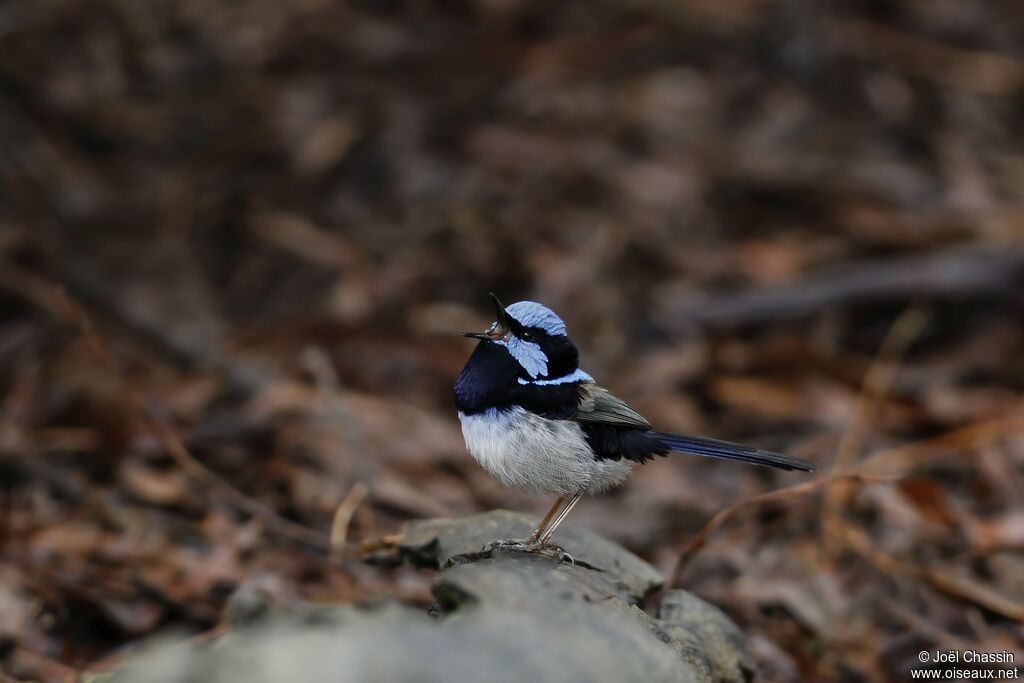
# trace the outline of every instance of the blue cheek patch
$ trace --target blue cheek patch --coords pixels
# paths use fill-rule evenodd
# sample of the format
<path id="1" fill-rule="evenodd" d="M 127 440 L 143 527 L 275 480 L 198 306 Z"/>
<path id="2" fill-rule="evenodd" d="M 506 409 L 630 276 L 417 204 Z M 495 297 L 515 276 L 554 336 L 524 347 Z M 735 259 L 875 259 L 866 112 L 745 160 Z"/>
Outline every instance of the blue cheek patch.
<path id="1" fill-rule="evenodd" d="M 513 357 L 530 376 L 535 378 L 541 375 L 547 375 L 548 358 L 539 345 L 532 342 L 525 342 L 513 336 L 507 340 L 500 340 L 495 343 L 505 346 Z"/>
<path id="2" fill-rule="evenodd" d="M 526 385 L 554 385 L 584 381 L 594 381 L 592 377 L 587 373 L 579 369 L 573 372 L 558 378 L 542 380 L 537 379 L 530 381 L 522 378 L 518 378 L 518 383 Z"/>

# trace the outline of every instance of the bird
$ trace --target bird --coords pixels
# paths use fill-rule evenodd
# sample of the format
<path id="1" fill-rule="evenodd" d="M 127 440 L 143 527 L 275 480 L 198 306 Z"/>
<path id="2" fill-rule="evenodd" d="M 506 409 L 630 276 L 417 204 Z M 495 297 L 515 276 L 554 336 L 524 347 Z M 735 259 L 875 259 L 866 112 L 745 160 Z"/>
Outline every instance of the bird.
<path id="1" fill-rule="evenodd" d="M 526 539 L 492 541 L 484 549 L 491 551 L 509 550 L 541 553 L 572 561 L 572 557 L 551 541 L 553 534 L 584 495 L 599 493 L 622 484 L 635 466 L 674 451 L 790 470 L 813 472 L 815 463 L 802 459 L 721 440 L 657 430 L 641 415 L 598 383 L 579 366 L 579 351 L 569 337 L 564 321 L 549 308 L 535 301 L 520 301 L 506 307 L 491 293 L 496 319 L 486 331 L 460 333 L 479 341 L 455 382 L 454 395 L 466 447 L 481 467 L 507 487 L 524 492 L 558 497 L 533 533 Z"/>

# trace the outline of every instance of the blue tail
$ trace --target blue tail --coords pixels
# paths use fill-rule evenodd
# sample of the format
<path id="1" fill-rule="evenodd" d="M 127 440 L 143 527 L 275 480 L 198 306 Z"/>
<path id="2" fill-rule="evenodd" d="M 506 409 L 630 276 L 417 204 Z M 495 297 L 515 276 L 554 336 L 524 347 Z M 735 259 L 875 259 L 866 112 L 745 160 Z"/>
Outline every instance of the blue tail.
<path id="1" fill-rule="evenodd" d="M 699 455 L 734 460 L 786 470 L 814 471 L 816 465 L 809 461 L 751 447 L 713 439 L 655 431 L 655 436 L 671 450 Z"/>

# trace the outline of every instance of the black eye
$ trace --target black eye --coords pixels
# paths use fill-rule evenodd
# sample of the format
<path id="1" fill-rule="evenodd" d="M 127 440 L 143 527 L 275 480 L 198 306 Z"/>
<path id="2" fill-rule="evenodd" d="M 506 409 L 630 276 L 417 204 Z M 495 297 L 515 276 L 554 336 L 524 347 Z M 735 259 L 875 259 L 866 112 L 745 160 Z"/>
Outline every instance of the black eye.
<path id="1" fill-rule="evenodd" d="M 529 331 L 524 331 L 520 336 L 522 340 L 527 341 L 529 341 L 533 339 L 533 334 Z"/>

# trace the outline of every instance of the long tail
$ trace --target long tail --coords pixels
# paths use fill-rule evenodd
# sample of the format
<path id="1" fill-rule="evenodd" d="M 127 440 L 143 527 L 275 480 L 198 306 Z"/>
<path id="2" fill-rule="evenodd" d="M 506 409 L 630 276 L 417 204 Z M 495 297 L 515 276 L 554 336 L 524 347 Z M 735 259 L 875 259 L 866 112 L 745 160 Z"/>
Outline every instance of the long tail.
<path id="1" fill-rule="evenodd" d="M 786 470 L 814 471 L 816 465 L 809 461 L 776 453 L 738 444 L 707 438 L 661 432 L 655 432 L 655 436 L 670 449 L 691 454 L 734 460 Z"/>

